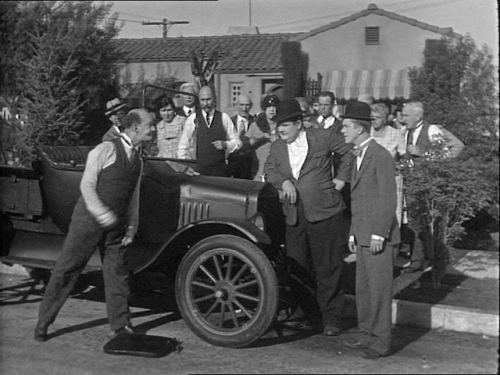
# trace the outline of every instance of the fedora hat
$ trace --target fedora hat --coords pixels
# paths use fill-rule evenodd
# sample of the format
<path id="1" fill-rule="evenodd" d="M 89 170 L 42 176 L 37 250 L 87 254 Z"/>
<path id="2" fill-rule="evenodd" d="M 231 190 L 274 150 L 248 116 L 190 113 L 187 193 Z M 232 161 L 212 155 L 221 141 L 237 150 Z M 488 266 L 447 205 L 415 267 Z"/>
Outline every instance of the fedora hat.
<path id="1" fill-rule="evenodd" d="M 286 100 L 278 103 L 276 110 L 277 115 L 276 120 L 278 125 L 286 121 L 294 120 L 298 119 L 302 119 L 302 110 L 299 103 L 295 98 L 290 100 Z"/>
<path id="2" fill-rule="evenodd" d="M 355 119 L 359 120 L 372 121 L 371 112 L 371 108 L 369 104 L 363 102 L 357 101 L 351 101 L 347 103 L 344 115 L 339 116 L 345 119 Z"/>
<path id="3" fill-rule="evenodd" d="M 115 98 L 106 103 L 107 111 L 105 114 L 106 116 L 110 116 L 120 110 L 126 108 L 126 104 L 122 102 L 119 98 Z"/>

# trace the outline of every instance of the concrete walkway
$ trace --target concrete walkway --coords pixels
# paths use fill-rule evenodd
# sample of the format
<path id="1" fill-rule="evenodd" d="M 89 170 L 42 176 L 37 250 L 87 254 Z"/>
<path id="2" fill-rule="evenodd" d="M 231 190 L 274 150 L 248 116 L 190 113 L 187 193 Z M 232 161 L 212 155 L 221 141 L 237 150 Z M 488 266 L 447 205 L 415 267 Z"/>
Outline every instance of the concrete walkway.
<path id="1" fill-rule="evenodd" d="M 500 323 L 499 314 L 474 308 L 470 308 L 438 304 L 430 304 L 394 299 L 392 304 L 393 314 L 393 324 L 410 325 L 430 329 L 447 330 L 472 333 L 495 337 L 499 337 Z M 470 250 L 454 264 L 448 266 L 447 273 L 462 274 L 468 277 L 478 279 L 492 279 L 499 280 L 499 252 Z M 356 317 L 356 309 L 354 296 L 348 296 L 346 314 L 352 317 Z M 399 289 L 409 286 L 420 277 L 417 273 L 413 278 L 409 277 L 406 281 L 400 281 Z"/>

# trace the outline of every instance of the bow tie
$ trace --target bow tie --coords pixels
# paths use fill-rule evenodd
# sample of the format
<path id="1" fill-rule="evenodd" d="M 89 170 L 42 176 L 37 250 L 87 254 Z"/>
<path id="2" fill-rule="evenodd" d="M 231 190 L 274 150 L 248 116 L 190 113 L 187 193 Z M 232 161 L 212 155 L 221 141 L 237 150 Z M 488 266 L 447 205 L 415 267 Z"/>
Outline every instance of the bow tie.
<path id="1" fill-rule="evenodd" d="M 362 151 L 367 148 L 367 145 L 365 145 L 362 147 L 354 146 L 351 150 L 352 153 L 358 157 L 360 157 L 362 155 Z"/>

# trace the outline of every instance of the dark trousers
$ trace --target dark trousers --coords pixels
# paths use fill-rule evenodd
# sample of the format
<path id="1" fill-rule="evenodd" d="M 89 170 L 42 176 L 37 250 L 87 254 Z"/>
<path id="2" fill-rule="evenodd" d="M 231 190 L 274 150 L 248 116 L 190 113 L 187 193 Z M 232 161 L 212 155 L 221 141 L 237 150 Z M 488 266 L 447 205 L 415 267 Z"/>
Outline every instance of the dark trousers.
<path id="1" fill-rule="evenodd" d="M 384 251 L 378 255 L 373 255 L 369 247 L 357 246 L 356 259 L 356 301 L 358 320 L 358 325 L 361 331 L 368 333 L 367 344 L 370 348 L 383 355 L 389 353 L 390 348 L 392 321 L 393 272 L 394 259 L 397 253 L 397 247 L 392 245 L 385 245 Z"/>
<path id="2" fill-rule="evenodd" d="M 228 162 L 229 174 L 235 178 L 244 179 L 253 179 L 252 171 L 253 161 L 253 154 L 248 152 L 246 153 L 240 153 L 236 151 L 228 155 Z"/>
<path id="3" fill-rule="evenodd" d="M 343 212 L 343 216 L 342 227 L 345 244 L 343 246 L 343 258 L 351 253 L 348 246 L 348 242 L 352 217 L 351 208 L 350 183 L 346 182 L 345 187 L 341 190 L 341 194 L 346 207 L 346 208 Z"/>
<path id="4" fill-rule="evenodd" d="M 128 305 L 129 289 L 128 280 L 130 274 L 125 262 L 125 248 L 120 244 L 125 232 L 125 226 L 123 222 L 108 230 L 103 229 L 87 210 L 81 197 L 75 207 L 67 236 L 64 242 L 63 248 L 52 274 L 39 310 L 39 322 L 47 325 L 53 323 L 58 313 L 69 296 L 83 270 L 100 241 L 104 239 L 105 249 L 103 267 L 107 313 L 111 329 L 116 330 L 130 324 L 130 313 Z"/>
<path id="5" fill-rule="evenodd" d="M 341 284 L 342 263 L 342 247 L 344 240 L 342 231 L 336 229 L 342 227 L 344 215 L 340 213 L 327 219 L 312 223 L 305 218 L 303 207 L 299 200 L 297 214 L 297 224 L 292 226 L 287 225 L 286 232 L 286 249 L 290 264 L 292 280 L 296 280 L 292 285 L 292 290 L 302 309 L 311 320 L 317 320 L 318 316 L 317 310 L 318 308 L 323 325 L 339 327 L 345 299 Z M 313 276 L 311 266 L 314 267 L 315 276 Z"/>

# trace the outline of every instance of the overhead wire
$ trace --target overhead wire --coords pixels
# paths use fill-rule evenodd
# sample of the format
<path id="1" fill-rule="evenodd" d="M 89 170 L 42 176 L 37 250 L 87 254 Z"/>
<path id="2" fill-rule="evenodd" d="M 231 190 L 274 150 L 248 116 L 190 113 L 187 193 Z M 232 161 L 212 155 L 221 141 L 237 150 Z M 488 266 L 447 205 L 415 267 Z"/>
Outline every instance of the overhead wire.
<path id="1" fill-rule="evenodd" d="M 278 24 L 271 25 L 265 26 L 259 26 L 259 29 L 272 29 L 281 28 L 288 25 L 293 25 L 299 23 L 307 23 L 302 26 L 298 25 L 286 30 L 293 30 L 315 26 L 312 23 L 323 19 L 334 18 L 351 15 L 356 10 L 351 10 L 340 13 L 332 14 L 300 20 L 291 21 Z M 418 3 L 418 5 L 410 6 L 405 6 L 403 10 L 407 11 L 422 10 L 430 7 L 434 7 L 455 2 L 468 1 L 466 0 L 442 0 L 430 4 L 426 4 Z M 393 7 L 400 8 L 407 4 L 402 4 L 400 0 L 396 2 L 382 5 L 385 8 Z"/>

